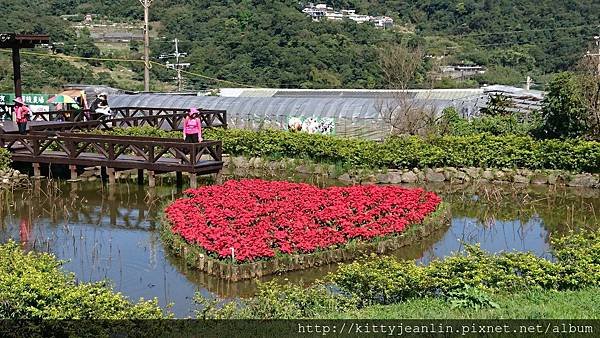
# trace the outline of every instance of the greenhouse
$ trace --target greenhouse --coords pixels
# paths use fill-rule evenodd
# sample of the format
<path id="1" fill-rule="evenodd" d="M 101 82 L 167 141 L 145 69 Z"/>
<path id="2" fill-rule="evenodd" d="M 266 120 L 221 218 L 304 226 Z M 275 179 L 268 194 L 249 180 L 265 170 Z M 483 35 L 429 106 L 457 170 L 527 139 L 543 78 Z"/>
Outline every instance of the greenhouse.
<path id="1" fill-rule="evenodd" d="M 220 96 L 203 96 L 167 94 L 112 95 L 109 100 L 111 107 L 191 108 L 196 107 L 206 109 L 227 110 L 229 127 L 252 129 L 268 128 L 301 130 L 316 133 L 333 134 L 349 137 L 363 137 L 377 140 L 385 138 L 391 132 L 391 125 L 385 117 L 386 110 L 401 110 L 402 103 L 409 99 L 411 103 L 437 116 L 444 108 L 452 106 L 465 117 L 476 115 L 481 107 L 488 101 L 488 96 L 483 89 L 411 90 L 399 96 L 398 92 L 386 90 L 316 90 L 244 89 L 221 89 Z"/>

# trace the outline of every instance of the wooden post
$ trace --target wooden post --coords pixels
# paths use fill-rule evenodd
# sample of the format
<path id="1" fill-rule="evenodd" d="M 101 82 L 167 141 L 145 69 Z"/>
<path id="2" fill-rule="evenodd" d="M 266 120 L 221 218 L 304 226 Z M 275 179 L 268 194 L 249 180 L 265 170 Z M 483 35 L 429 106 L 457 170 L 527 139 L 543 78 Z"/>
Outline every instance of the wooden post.
<path id="1" fill-rule="evenodd" d="M 18 97 L 22 96 L 21 75 L 21 71 L 20 67 L 21 63 L 20 58 L 20 51 L 18 47 L 14 47 L 13 46 L 12 51 L 13 71 L 15 96 Z"/>
<path id="2" fill-rule="evenodd" d="M 40 180 L 36 179 L 34 181 L 34 196 L 38 197 L 40 196 L 41 188 L 41 184 Z"/>
<path id="3" fill-rule="evenodd" d="M 195 173 L 190 173 L 189 178 L 190 176 L 190 187 L 195 189 L 196 187 L 197 189 L 197 174 Z"/>
<path id="4" fill-rule="evenodd" d="M 138 185 L 142 186 L 144 183 L 144 169 L 138 169 L 137 182 Z"/>
<path id="5" fill-rule="evenodd" d="M 217 174 L 217 176 L 216 180 L 217 184 L 223 184 L 223 173 L 219 171 Z"/>
<path id="6" fill-rule="evenodd" d="M 78 176 L 77 170 L 77 166 L 75 165 L 69 165 L 70 173 L 71 180 L 77 180 Z"/>
<path id="7" fill-rule="evenodd" d="M 181 187 L 183 184 L 183 177 L 182 172 L 176 172 L 176 185 L 177 187 Z"/>
<path id="8" fill-rule="evenodd" d="M 39 163 L 33 163 L 32 166 L 33 166 L 34 174 L 34 178 L 41 178 L 41 174 L 40 165 Z"/>
<path id="9" fill-rule="evenodd" d="M 116 169 L 107 167 L 106 170 L 106 172 L 108 176 L 108 181 L 109 185 L 113 185 L 116 184 L 115 170 Z"/>
<path id="10" fill-rule="evenodd" d="M 154 171 L 148 171 L 148 175 L 149 187 L 154 187 L 156 186 L 155 175 Z"/>

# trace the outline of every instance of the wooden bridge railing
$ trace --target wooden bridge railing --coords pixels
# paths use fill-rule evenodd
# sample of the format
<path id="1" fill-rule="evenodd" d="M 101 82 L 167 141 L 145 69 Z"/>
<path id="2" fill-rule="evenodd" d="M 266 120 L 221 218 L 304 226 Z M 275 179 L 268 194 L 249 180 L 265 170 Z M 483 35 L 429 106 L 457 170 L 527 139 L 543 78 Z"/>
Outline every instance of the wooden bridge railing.
<path id="1" fill-rule="evenodd" d="M 115 108 L 111 108 L 113 115 L 106 120 L 131 119 L 128 121 L 134 121 L 147 118 L 155 118 L 167 116 L 176 117 L 178 122 L 182 121 L 188 113 L 188 109 L 160 108 L 119 107 Z M 86 120 L 86 116 L 90 116 L 95 119 L 99 117 L 98 114 L 93 113 L 89 110 L 66 110 L 62 111 L 38 112 L 33 113 L 32 121 L 54 121 L 77 122 L 82 122 Z M 227 127 L 227 114 L 225 110 L 210 110 L 200 109 L 200 118 L 206 127 Z"/>
<path id="2" fill-rule="evenodd" d="M 68 122 L 83 121 L 86 119 L 86 115 L 90 117 L 91 111 L 89 110 L 59 110 L 61 111 L 37 112 L 32 113 L 31 121 L 63 121 Z"/>
<path id="3" fill-rule="evenodd" d="M 130 118 L 149 116 L 181 116 L 185 117 L 189 110 L 188 109 L 170 108 L 131 107 L 120 107 L 118 108 L 111 108 L 115 118 Z M 227 112 L 224 110 L 213 110 L 199 109 L 200 114 L 200 118 L 205 126 L 210 127 L 227 127 Z"/>
<path id="4" fill-rule="evenodd" d="M 112 168 L 133 169 L 145 169 L 153 171 L 171 171 L 197 173 L 217 173 L 222 167 L 222 141 L 206 141 L 199 143 L 186 143 L 178 139 L 83 134 L 63 133 L 46 133 L 34 132 L 27 135 L 7 134 L 0 135 L 0 145 L 11 151 L 15 161 L 38 163 L 52 163 L 87 166 L 104 166 Z"/>
<path id="5" fill-rule="evenodd" d="M 65 123 L 57 124 L 43 124 L 35 126 L 30 126 L 31 130 L 36 131 L 48 130 L 61 131 L 91 130 L 98 129 L 109 129 L 119 127 L 150 126 L 170 130 L 183 130 L 183 121 L 187 115 L 187 110 L 181 109 L 128 108 L 117 108 L 112 117 L 99 120 L 95 119 L 86 122 L 84 118 L 89 111 L 60 111 L 41 113 L 33 113 L 33 121 L 56 121 L 58 117 Z M 204 128 L 211 128 L 216 127 L 227 128 L 226 115 L 226 111 L 218 110 L 200 110 L 200 118 Z"/>
<path id="6" fill-rule="evenodd" d="M 72 132 L 79 131 L 102 130 L 109 130 L 115 128 L 122 128 L 144 126 L 149 126 L 166 130 L 179 131 L 183 129 L 183 122 L 187 114 L 176 114 L 174 115 L 160 115 L 120 118 L 116 118 L 104 120 L 97 120 L 77 122 L 70 122 L 34 125 L 29 126 L 31 131 L 53 131 Z M 203 122 L 203 128 L 220 127 L 227 127 L 223 125 L 207 125 Z"/>

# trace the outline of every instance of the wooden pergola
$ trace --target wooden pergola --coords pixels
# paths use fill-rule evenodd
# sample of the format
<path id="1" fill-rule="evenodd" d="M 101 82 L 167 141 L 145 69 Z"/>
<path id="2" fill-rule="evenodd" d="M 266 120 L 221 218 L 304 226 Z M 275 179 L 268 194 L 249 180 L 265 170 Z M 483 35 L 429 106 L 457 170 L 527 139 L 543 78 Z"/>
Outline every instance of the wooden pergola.
<path id="1" fill-rule="evenodd" d="M 33 48 L 37 45 L 42 44 L 49 44 L 50 40 L 48 35 L 24 35 L 12 33 L 0 33 L 0 48 L 5 49 L 12 49 L 13 72 L 14 76 L 14 82 L 15 96 L 18 97 L 22 95 L 21 74 L 21 70 L 20 49 L 29 48 Z"/>

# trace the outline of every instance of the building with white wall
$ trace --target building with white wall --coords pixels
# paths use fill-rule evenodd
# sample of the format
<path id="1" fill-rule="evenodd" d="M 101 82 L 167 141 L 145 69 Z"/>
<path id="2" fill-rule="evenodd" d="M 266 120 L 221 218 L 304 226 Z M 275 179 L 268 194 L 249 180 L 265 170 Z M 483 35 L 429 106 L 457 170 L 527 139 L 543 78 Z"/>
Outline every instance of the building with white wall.
<path id="1" fill-rule="evenodd" d="M 375 27 L 384 29 L 393 27 L 395 21 L 391 18 L 386 16 L 379 16 L 373 17 L 373 16 L 357 14 L 355 10 L 345 9 L 336 12 L 333 7 L 328 6 L 325 4 L 309 4 L 301 11 L 313 19 L 313 21 L 319 21 L 325 18 L 326 20 L 340 21 L 346 19 L 353 21 L 360 24 L 371 22 Z"/>

